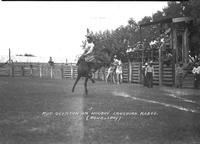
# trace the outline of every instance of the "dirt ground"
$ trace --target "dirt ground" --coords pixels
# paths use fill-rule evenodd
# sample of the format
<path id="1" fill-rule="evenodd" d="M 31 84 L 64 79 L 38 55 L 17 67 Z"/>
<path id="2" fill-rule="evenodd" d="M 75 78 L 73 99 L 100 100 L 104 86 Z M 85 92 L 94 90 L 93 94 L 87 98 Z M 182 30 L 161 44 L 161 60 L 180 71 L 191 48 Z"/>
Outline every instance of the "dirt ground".
<path id="1" fill-rule="evenodd" d="M 138 84 L 132 84 L 124 83 L 120 85 L 108 84 L 102 81 L 98 81 L 94 84 L 88 83 L 89 94 L 85 97 L 83 86 L 83 79 L 78 84 L 73 94 L 71 91 L 74 81 L 69 79 L 65 80 L 55 80 L 34 78 L 8 77 L 0 77 L 0 144 L 200 144 L 200 90 L 190 89 L 177 89 L 170 87 L 161 87 L 155 86 L 150 89 Z"/>

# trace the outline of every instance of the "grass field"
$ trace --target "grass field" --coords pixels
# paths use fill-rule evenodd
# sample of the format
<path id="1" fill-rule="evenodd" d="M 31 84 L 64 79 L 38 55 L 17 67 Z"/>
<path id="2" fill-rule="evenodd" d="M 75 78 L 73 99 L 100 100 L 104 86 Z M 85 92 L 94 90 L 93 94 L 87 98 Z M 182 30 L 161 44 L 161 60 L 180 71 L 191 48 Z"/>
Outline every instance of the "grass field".
<path id="1" fill-rule="evenodd" d="M 122 85 L 107 84 L 101 81 L 97 81 L 93 85 L 90 81 L 88 84 L 89 95 L 85 96 L 83 86 L 83 79 L 78 84 L 74 93 L 70 92 L 75 80 L 57 80 L 30 78 L 23 78 L 19 77 L 12 78 L 0 77 L 0 144 L 200 144 L 200 90 L 186 89 L 178 89 L 167 87 L 160 87 L 156 86 L 151 89 L 146 88 L 141 85 L 133 84 L 120 84 Z"/>

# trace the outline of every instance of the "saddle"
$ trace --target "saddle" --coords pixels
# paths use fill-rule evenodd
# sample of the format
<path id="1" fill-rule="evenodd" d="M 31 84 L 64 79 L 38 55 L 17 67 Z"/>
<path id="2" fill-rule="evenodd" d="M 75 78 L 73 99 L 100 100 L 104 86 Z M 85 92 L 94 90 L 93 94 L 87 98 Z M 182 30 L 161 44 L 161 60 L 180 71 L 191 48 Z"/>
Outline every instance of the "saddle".
<path id="1" fill-rule="evenodd" d="M 78 60 L 78 61 L 76 65 L 80 65 L 78 64 L 82 61 L 83 62 L 85 62 L 89 65 L 94 64 L 98 64 L 102 63 L 102 61 L 93 55 L 88 55 L 90 56 L 82 57 Z"/>
<path id="2" fill-rule="evenodd" d="M 86 56 L 85 59 L 86 62 L 91 62 L 95 60 L 95 58 L 92 54 L 91 56 Z"/>

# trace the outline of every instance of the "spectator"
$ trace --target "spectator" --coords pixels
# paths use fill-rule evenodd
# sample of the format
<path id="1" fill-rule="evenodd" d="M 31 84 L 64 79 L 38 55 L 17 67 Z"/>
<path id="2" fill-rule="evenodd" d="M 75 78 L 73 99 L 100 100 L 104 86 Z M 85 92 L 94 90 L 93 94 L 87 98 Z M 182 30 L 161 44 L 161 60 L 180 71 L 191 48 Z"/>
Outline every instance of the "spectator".
<path id="1" fill-rule="evenodd" d="M 167 51 L 166 54 L 165 58 L 164 59 L 164 64 L 167 64 L 165 65 L 170 66 L 173 60 L 173 54 L 172 56 L 171 52 Z"/>
<path id="2" fill-rule="evenodd" d="M 147 80 L 147 87 L 152 88 L 153 86 L 153 82 L 154 72 L 154 68 L 152 64 L 154 63 L 152 62 L 151 60 L 149 64 L 146 68 L 145 73 Z"/>
<path id="3" fill-rule="evenodd" d="M 200 65 L 199 67 L 197 63 L 196 63 L 192 71 L 192 72 L 194 75 L 194 88 L 197 88 L 198 90 L 198 85 L 200 77 Z"/>
<path id="4" fill-rule="evenodd" d="M 122 64 L 121 60 L 119 60 L 116 70 L 117 80 L 117 84 L 121 84 L 123 79 L 122 74 Z"/>
<path id="5" fill-rule="evenodd" d="M 148 65 L 148 63 L 145 63 L 144 67 L 143 65 L 142 67 L 143 81 L 143 86 L 147 86 L 147 81 L 145 73 L 145 71 Z"/>
<path id="6" fill-rule="evenodd" d="M 53 66 L 54 62 L 53 61 L 51 56 L 48 62 L 50 65 L 51 66 Z"/>

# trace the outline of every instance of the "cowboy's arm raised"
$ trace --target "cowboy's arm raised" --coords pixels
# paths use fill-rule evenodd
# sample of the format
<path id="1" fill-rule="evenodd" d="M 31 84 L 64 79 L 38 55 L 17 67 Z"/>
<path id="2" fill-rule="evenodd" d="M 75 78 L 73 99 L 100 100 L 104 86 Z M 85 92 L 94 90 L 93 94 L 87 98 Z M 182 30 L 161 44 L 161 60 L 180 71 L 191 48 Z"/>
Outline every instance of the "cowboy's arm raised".
<path id="1" fill-rule="evenodd" d="M 90 44 L 89 46 L 88 44 L 88 50 L 86 54 L 88 54 L 92 52 L 94 48 L 94 44 Z"/>
<path id="2" fill-rule="evenodd" d="M 91 53 L 92 52 L 94 48 L 94 44 L 92 43 L 90 44 L 90 48 L 88 52 L 89 53 Z"/>

